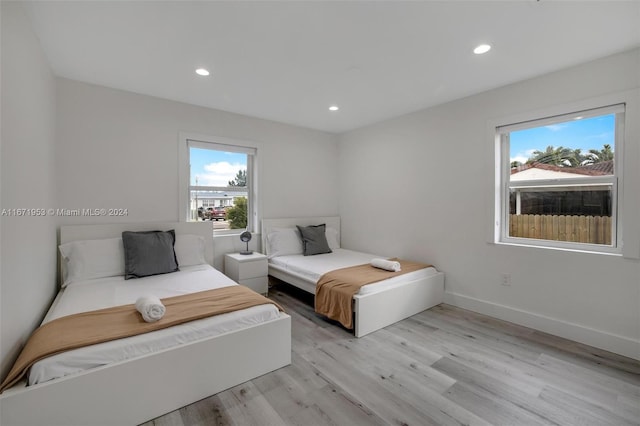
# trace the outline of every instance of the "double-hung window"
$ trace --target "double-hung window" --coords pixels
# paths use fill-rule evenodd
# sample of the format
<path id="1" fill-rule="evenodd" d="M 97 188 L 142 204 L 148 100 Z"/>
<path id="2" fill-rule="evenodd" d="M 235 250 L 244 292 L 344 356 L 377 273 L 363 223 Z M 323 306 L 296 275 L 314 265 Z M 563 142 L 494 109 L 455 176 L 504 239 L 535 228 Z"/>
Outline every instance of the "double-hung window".
<path id="1" fill-rule="evenodd" d="M 181 166 L 180 175 L 180 216 L 183 221 L 212 221 L 215 234 L 233 233 L 247 229 L 254 231 L 256 212 L 256 192 L 255 177 L 257 148 L 240 141 L 218 138 L 180 136 L 180 147 Z"/>
<path id="2" fill-rule="evenodd" d="M 616 253 L 620 252 L 618 241 L 618 215 L 621 155 L 623 143 L 625 104 L 608 106 L 495 127 L 499 159 L 496 179 L 499 184 L 497 224 L 499 228 L 497 234 L 498 242 L 559 248 Z"/>

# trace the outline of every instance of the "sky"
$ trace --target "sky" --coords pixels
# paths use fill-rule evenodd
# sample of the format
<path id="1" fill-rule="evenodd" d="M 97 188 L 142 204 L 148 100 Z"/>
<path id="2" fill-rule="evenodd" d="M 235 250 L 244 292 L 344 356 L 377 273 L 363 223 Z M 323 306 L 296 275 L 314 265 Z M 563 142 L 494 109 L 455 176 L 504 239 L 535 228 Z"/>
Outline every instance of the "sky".
<path id="1" fill-rule="evenodd" d="M 580 148 L 583 154 L 587 154 L 591 148 L 601 150 L 604 144 L 608 144 L 615 149 L 615 114 L 601 116 L 571 121 L 540 127 L 511 132 L 510 137 L 510 162 L 519 161 L 524 164 L 535 150 L 544 151 L 549 146 L 556 148 L 561 146 L 573 149 Z"/>
<path id="2" fill-rule="evenodd" d="M 190 148 L 190 162 L 191 168 L 190 185 L 196 185 L 196 176 L 198 186 L 228 186 L 228 182 L 234 179 L 238 171 L 247 169 L 247 154 L 209 150 L 209 149 Z"/>

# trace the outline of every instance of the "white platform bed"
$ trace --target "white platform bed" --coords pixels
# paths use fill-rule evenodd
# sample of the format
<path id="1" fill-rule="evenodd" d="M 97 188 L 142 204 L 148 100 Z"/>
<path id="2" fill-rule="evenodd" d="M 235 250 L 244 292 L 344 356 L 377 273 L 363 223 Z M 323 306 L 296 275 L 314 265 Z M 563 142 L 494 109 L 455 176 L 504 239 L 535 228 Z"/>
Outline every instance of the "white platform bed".
<path id="1" fill-rule="evenodd" d="M 354 333 L 356 337 L 360 337 L 423 311 L 443 302 L 444 288 L 444 274 L 432 267 L 398 277 L 378 283 L 365 286 L 353 298 L 353 309 L 355 318 Z M 315 286 L 319 275 L 332 269 L 326 266 L 333 265 L 339 268 L 365 263 L 372 257 L 381 257 L 355 252 L 346 251 L 340 255 L 341 248 L 333 251 L 340 256 L 332 258 L 330 254 L 323 254 L 306 257 L 317 264 L 305 270 L 301 268 L 307 260 L 295 259 L 288 256 L 271 257 L 269 264 L 269 275 L 315 295 Z M 340 241 L 340 218 L 333 216 L 328 217 L 313 217 L 262 219 L 262 247 L 268 256 L 272 256 L 267 238 L 271 233 L 279 229 L 322 224 L 337 231 L 337 245 Z M 343 255 L 357 260 L 344 264 Z"/>
<path id="2" fill-rule="evenodd" d="M 289 364 L 291 360 L 291 324 L 289 315 L 260 312 L 259 306 L 254 309 L 262 319 L 249 318 L 241 327 L 225 322 L 213 325 L 217 334 L 212 337 L 190 337 L 187 343 L 144 354 L 29 386 L 25 380 L 0 394 L 0 425 L 132 425 L 139 424 Z M 130 224 L 65 226 L 60 229 L 60 244 L 75 241 L 119 237 L 122 231 L 164 230 L 175 229 L 176 235 L 183 234 L 200 235 L 204 237 L 206 263 L 213 264 L 213 245 L 211 223 L 163 223 L 159 224 Z M 190 291 L 198 291 L 207 279 L 208 266 L 185 268 L 184 274 L 201 278 L 201 284 L 194 283 Z M 103 290 L 103 295 L 114 293 L 126 299 L 128 290 L 126 286 L 116 283 L 115 290 Z M 63 311 L 73 309 L 66 299 L 61 302 L 59 296 L 53 304 Z M 201 333 L 199 329 L 187 325 L 185 333 Z M 137 285 L 144 285 L 144 278 L 127 282 Z M 216 272 L 223 286 L 227 278 Z M 91 356 L 103 358 L 103 352 L 97 351 Z M 172 274 L 167 274 L 163 279 L 169 281 Z M 142 335 L 147 338 L 157 332 Z M 143 345 L 154 346 L 147 341 Z M 47 317 L 60 315 L 50 313 Z M 162 292 L 157 297 L 166 297 Z"/>

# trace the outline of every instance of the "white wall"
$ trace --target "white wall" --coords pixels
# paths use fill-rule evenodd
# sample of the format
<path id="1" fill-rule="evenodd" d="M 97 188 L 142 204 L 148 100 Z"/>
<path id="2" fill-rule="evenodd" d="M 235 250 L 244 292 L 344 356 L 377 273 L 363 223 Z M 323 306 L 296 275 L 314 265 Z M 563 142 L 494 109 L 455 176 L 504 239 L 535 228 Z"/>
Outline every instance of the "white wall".
<path id="1" fill-rule="evenodd" d="M 57 207 L 70 209 L 95 208 L 127 208 L 129 213 L 127 217 L 59 217 L 58 223 L 88 223 L 166 221 L 178 221 L 178 137 L 181 132 L 253 141 L 260 143 L 258 179 L 260 198 L 259 212 L 262 217 L 281 217 L 325 214 L 334 215 L 338 213 L 337 172 L 337 139 L 335 135 L 190 105 L 63 79 L 57 79 L 57 105 L 58 127 L 56 147 L 57 191 Z M 242 245 L 237 237 L 215 238 L 216 266 L 222 268 L 222 253 L 240 250 Z"/>
<path id="2" fill-rule="evenodd" d="M 54 151 L 55 121 L 55 81 L 43 52 L 26 16 L 17 2 L 1 2 L 1 91 L 1 129 L 0 204 L 3 209 L 26 208 L 45 208 L 54 204 L 55 188 Z M 4 377 L 29 334 L 40 322 L 56 291 L 55 279 L 56 267 L 56 226 L 52 217 L 12 217 L 3 215 L 0 220 L 1 246 L 0 267 L 0 376 Z"/>
<path id="3" fill-rule="evenodd" d="M 431 262 L 446 273 L 447 302 L 630 356 L 640 358 L 640 262 L 612 256 L 487 244 L 488 222 L 485 210 L 491 199 L 494 168 L 490 161 L 493 145 L 487 134 L 487 124 L 494 119 L 640 87 L 640 50 L 635 50 L 369 126 L 340 136 L 339 154 L 341 190 L 339 207 L 342 220 L 342 242 L 345 247 Z M 626 119 L 632 130 L 627 142 L 625 194 L 635 215 L 627 224 L 635 227 L 627 236 L 629 244 L 638 247 L 638 195 L 640 191 L 639 117 L 636 111 Z M 500 273 L 511 273 L 512 287 L 500 286 Z"/>

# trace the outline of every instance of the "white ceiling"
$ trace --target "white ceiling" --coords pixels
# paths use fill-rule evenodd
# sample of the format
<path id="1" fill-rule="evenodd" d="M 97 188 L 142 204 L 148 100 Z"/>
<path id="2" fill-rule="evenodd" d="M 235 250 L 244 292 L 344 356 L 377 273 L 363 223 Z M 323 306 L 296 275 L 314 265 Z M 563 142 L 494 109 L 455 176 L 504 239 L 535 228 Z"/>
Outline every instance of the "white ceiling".
<path id="1" fill-rule="evenodd" d="M 276 2 L 206 1 L 54 1 L 26 2 L 26 8 L 55 74 L 62 77 L 326 131 L 340 133 L 389 118 L 640 46 L 640 1 L 475 1 Z M 490 43 L 494 48 L 486 55 L 476 56 L 471 51 L 479 43 Z M 193 73 L 197 67 L 209 68 L 212 76 L 204 78 Z M 327 110 L 332 103 L 341 106 L 337 113 Z"/>

